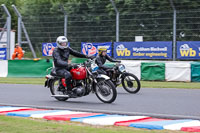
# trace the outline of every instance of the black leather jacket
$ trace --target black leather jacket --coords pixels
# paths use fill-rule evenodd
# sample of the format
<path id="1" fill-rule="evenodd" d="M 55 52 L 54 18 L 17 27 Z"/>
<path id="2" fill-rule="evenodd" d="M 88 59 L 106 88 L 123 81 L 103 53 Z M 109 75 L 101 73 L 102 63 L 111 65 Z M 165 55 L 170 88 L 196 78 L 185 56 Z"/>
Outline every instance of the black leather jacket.
<path id="1" fill-rule="evenodd" d="M 111 62 L 118 62 L 118 61 L 114 59 L 107 55 L 106 56 L 98 55 L 96 58 L 95 62 L 99 67 L 101 69 L 106 70 L 104 69 L 108 69 L 112 68 L 104 65 L 107 59 L 108 60 Z"/>
<path id="2" fill-rule="evenodd" d="M 65 49 L 61 49 L 57 47 L 56 47 L 53 52 L 52 56 L 53 56 L 54 65 L 56 70 L 60 69 L 64 69 L 62 68 L 67 69 L 69 67 L 68 60 L 70 54 L 77 57 L 83 58 L 87 58 L 87 55 L 82 54 L 76 51 L 69 47 Z"/>

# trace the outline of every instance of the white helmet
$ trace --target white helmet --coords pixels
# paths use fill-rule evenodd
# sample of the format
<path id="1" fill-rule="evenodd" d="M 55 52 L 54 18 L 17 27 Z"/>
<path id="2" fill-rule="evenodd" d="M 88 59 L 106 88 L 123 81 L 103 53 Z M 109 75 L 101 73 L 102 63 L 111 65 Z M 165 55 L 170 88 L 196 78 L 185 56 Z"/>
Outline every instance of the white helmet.
<path id="1" fill-rule="evenodd" d="M 56 41 L 58 48 L 63 49 L 64 49 L 68 47 L 68 39 L 64 36 L 59 36 L 56 40 Z M 62 46 L 61 43 L 67 43 L 67 45 L 66 46 Z"/>

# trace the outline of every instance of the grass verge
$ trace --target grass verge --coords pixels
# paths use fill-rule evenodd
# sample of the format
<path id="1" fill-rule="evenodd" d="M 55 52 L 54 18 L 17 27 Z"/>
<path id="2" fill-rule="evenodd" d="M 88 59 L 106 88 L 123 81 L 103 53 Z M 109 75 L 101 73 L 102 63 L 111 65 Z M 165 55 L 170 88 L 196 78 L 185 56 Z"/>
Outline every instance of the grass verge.
<path id="1" fill-rule="evenodd" d="M 198 82 L 169 82 L 153 81 L 141 81 L 142 88 L 177 88 L 194 89 L 200 89 L 200 83 Z M 38 84 L 43 85 L 46 79 L 44 78 L 0 78 L 0 83 L 15 84 Z"/>
<path id="2" fill-rule="evenodd" d="M 90 125 L 73 122 L 69 122 L 59 121 L 60 122 L 53 121 L 49 121 L 42 119 L 23 118 L 19 117 L 0 116 L 0 133 L 47 133 L 184 133 L 180 131 L 159 130 L 152 130 L 138 129 L 130 127 L 126 127 L 108 126 L 92 126 Z"/>
<path id="3" fill-rule="evenodd" d="M 159 81 L 161 82 L 157 81 L 141 81 L 142 88 L 172 88 L 187 89 L 200 89 L 200 83 L 198 82 L 163 82 Z"/>
<path id="4" fill-rule="evenodd" d="M 0 78 L 0 83 L 11 84 L 37 84 L 41 85 L 44 84 L 46 79 L 44 78 L 19 78 L 15 77 L 17 78 Z"/>

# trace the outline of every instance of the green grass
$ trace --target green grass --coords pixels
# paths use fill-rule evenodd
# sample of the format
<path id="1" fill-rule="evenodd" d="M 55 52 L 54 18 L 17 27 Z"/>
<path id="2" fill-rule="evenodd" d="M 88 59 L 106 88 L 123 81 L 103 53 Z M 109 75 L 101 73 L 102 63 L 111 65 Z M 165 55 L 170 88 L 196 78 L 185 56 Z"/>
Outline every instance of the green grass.
<path id="1" fill-rule="evenodd" d="M 36 52 L 36 54 L 37 58 L 46 59 L 52 59 L 52 56 L 44 56 L 43 57 L 42 52 Z M 33 57 L 32 52 L 28 51 L 26 51 L 24 55 L 24 59 L 33 59 Z M 71 55 L 69 56 L 69 60 L 70 60 L 75 56 Z"/>
<path id="2" fill-rule="evenodd" d="M 163 82 L 159 81 L 161 82 L 157 81 L 141 81 L 141 84 L 143 88 L 176 88 L 191 89 L 200 89 L 200 82 Z"/>
<path id="3" fill-rule="evenodd" d="M 200 89 L 200 82 L 169 82 L 153 81 L 141 81 L 142 88 L 177 88 L 194 89 Z M 0 78 L 0 83 L 15 84 L 38 84 L 43 85 L 46 79 L 44 78 Z"/>
<path id="4" fill-rule="evenodd" d="M 44 84 L 44 83 L 46 79 L 44 78 L 0 78 L 0 83 L 13 84 Z"/>
<path id="5" fill-rule="evenodd" d="M 130 127 L 107 126 L 92 126 L 90 125 L 73 122 L 66 122 L 62 121 L 58 122 L 54 121 L 49 121 L 42 119 L 23 118 L 19 117 L 0 116 L 0 133 L 184 133 L 180 131 L 159 130 L 152 130 L 138 129 Z"/>

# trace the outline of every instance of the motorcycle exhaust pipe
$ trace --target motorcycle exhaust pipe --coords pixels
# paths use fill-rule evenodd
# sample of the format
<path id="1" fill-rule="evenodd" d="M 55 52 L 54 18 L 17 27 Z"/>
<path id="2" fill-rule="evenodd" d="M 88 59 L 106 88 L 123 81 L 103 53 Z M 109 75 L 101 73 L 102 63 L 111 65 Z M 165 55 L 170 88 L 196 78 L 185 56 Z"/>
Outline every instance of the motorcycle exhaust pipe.
<path id="1" fill-rule="evenodd" d="M 51 95 L 51 97 L 64 98 L 69 98 L 69 96 L 67 95 Z"/>

